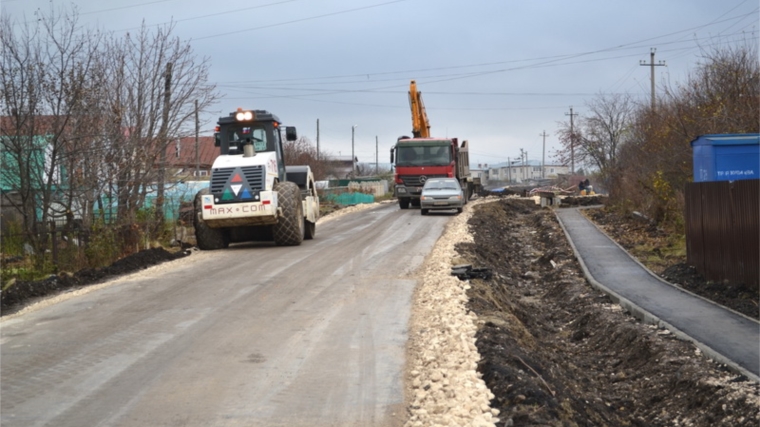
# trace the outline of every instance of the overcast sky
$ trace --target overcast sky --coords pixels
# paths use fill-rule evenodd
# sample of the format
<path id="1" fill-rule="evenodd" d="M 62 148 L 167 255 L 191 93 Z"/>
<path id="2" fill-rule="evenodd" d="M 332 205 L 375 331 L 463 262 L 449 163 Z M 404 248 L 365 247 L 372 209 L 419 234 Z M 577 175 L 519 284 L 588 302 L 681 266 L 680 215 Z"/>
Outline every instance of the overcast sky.
<path id="1" fill-rule="evenodd" d="M 297 126 L 300 135 L 316 141 L 316 121 L 320 121 L 320 148 L 333 154 L 351 155 L 351 127 L 355 125 L 355 153 L 361 162 L 374 162 L 377 136 L 381 163 L 388 162 L 389 150 L 399 135 L 411 135 L 411 118 L 407 95 L 410 80 L 416 80 L 427 110 L 433 136 L 469 139 L 471 164 L 503 162 L 525 150 L 531 160 L 542 160 L 542 132 L 546 131 L 546 162 L 558 145 L 556 135 L 559 121 L 567 121 L 570 109 L 583 116 L 585 103 L 600 93 L 626 93 L 645 103 L 650 97 L 650 68 L 639 64 L 650 60 L 650 48 L 656 48 L 655 62 L 666 61 L 667 67 L 655 67 L 657 84 L 678 85 L 699 61 L 701 50 L 758 38 L 758 0 L 533 0 L 255 0 L 232 2 L 201 0 L 2 0 L 0 12 L 20 21 L 34 19 L 35 10 L 74 4 L 78 7 L 82 24 L 118 33 L 146 25 L 176 21 L 175 36 L 191 41 L 197 55 L 211 59 L 211 79 L 225 96 L 206 117 L 205 129 L 211 129 L 218 115 L 226 115 L 238 107 L 270 110 L 287 125 Z"/>

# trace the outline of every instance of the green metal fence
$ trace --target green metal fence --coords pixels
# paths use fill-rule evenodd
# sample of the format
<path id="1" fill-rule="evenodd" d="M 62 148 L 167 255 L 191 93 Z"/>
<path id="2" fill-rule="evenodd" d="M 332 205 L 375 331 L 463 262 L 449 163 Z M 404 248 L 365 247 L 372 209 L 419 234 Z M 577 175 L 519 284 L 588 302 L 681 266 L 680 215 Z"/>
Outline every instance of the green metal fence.
<path id="1" fill-rule="evenodd" d="M 324 202 L 329 202 L 338 204 L 343 206 L 347 206 L 366 203 L 373 203 L 375 199 L 374 195 L 351 190 L 347 187 L 339 187 L 327 188 L 318 190 L 320 199 Z"/>

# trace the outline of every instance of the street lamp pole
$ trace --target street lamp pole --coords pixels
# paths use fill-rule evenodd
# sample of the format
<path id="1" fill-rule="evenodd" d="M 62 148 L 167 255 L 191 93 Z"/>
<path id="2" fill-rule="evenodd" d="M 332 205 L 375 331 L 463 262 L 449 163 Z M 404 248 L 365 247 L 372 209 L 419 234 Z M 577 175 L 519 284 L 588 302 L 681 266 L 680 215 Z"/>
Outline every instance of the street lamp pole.
<path id="1" fill-rule="evenodd" d="M 355 161 L 354 146 L 354 142 L 355 128 L 359 126 L 357 125 L 353 125 L 352 128 L 352 175 L 355 175 Z"/>

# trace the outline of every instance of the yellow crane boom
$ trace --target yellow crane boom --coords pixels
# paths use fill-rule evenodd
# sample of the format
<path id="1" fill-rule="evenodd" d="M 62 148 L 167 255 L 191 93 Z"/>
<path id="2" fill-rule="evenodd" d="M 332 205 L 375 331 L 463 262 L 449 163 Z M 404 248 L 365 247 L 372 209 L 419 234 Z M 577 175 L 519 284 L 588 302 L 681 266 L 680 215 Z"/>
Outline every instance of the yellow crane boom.
<path id="1" fill-rule="evenodd" d="M 421 94 L 417 89 L 415 79 L 410 82 L 409 99 L 412 115 L 413 128 L 412 133 L 415 138 L 430 138 L 430 126 L 422 99 Z"/>

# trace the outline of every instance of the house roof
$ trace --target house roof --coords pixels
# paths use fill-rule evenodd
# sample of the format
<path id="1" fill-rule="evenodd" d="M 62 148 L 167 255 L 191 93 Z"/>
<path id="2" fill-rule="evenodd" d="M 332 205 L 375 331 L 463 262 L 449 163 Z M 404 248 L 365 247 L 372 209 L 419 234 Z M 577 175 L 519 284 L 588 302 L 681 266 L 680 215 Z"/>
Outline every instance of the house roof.
<path id="1" fill-rule="evenodd" d="M 195 137 L 184 137 L 169 143 L 166 150 L 166 157 L 168 165 L 173 166 L 181 166 L 194 167 L 196 163 Z M 198 146 L 200 167 L 209 169 L 220 152 L 214 144 L 214 136 L 200 136 Z"/>
<path id="2" fill-rule="evenodd" d="M 34 135 L 37 136 L 60 132 L 62 126 L 65 118 L 61 116 L 45 115 L 38 115 L 34 116 L 0 116 L 0 135 L 5 135 L 12 136 L 17 134 L 17 128 L 20 127 L 20 135 L 28 135 L 31 126 L 35 126 L 32 130 Z"/>

